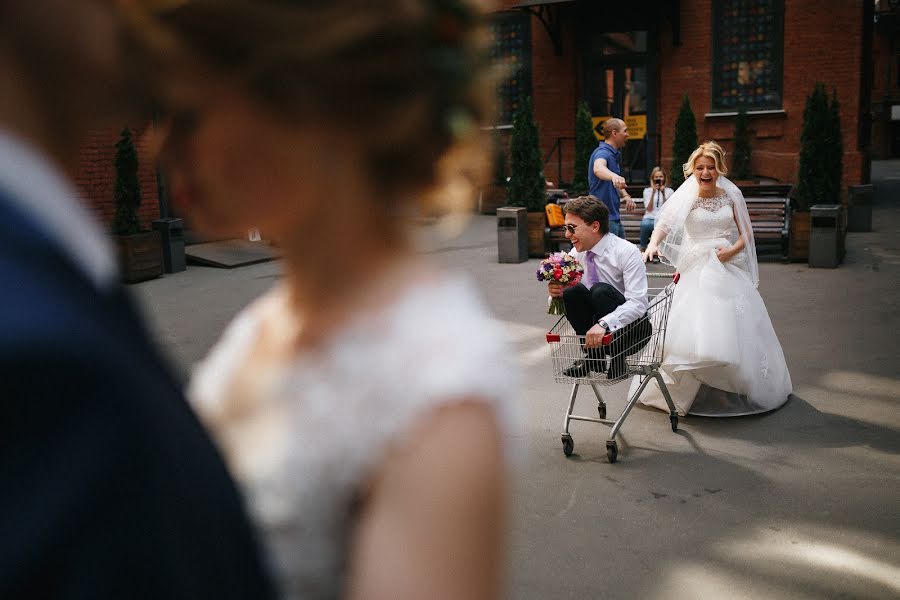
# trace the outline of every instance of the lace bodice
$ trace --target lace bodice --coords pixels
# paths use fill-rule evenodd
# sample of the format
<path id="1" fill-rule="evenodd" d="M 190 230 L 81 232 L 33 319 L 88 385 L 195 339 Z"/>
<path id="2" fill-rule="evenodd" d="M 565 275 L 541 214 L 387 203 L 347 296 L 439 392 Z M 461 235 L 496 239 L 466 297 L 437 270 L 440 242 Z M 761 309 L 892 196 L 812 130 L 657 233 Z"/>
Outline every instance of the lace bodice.
<path id="1" fill-rule="evenodd" d="M 303 355 L 265 382 L 263 400 L 244 408 L 240 418 L 223 427 L 221 416 L 232 374 L 248 352 L 260 323 L 253 305 L 234 321 L 208 358 L 197 369 L 190 388 L 190 398 L 210 426 L 242 488 L 253 520 L 258 524 L 275 573 L 287 598 L 339 598 L 357 500 L 389 447 L 404 444 L 424 417 L 441 405 L 467 398 L 480 397 L 494 407 L 501 427 L 509 431 L 515 422 L 512 404 L 516 392 L 515 375 L 501 327 L 488 316 L 472 286 L 463 278 L 446 278 L 418 287 L 386 309 L 357 317 L 353 323 L 336 332 L 329 344 L 315 355 Z"/>
<path id="2" fill-rule="evenodd" d="M 698 197 L 695 201 L 692 209 L 685 220 L 685 228 L 688 235 L 694 239 L 719 238 L 728 238 L 734 225 L 734 220 L 731 200 L 727 195 L 723 194 L 712 197 Z"/>
<path id="3" fill-rule="evenodd" d="M 718 248 L 731 246 L 737 239 L 737 229 L 735 223 L 732 200 L 725 193 L 710 198 L 698 197 L 694 202 L 691 210 L 685 219 L 685 229 L 686 235 L 679 270 L 685 272 L 703 263 Z M 745 271 L 748 271 L 746 252 L 741 252 L 729 260 L 729 263 Z"/>

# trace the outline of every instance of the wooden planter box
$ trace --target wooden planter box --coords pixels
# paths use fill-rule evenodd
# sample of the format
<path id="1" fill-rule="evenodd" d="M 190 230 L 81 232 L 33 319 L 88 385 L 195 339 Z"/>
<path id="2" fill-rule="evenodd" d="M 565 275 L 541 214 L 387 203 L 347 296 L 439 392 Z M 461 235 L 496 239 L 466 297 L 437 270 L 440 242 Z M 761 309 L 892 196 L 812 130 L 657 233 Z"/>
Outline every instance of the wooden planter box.
<path id="1" fill-rule="evenodd" d="M 499 185 L 487 185 L 480 188 L 478 203 L 478 213 L 483 214 L 492 215 L 496 214 L 497 208 L 507 205 L 507 188 Z"/>
<path id="2" fill-rule="evenodd" d="M 807 261 L 809 256 L 810 228 L 810 212 L 792 211 L 790 223 L 790 238 L 789 259 L 792 261 Z"/>
<path id="3" fill-rule="evenodd" d="M 163 261 L 161 239 L 159 231 L 149 231 L 125 236 L 115 236 L 122 280 L 126 283 L 136 283 L 156 278 L 163 274 Z"/>
<path id="4" fill-rule="evenodd" d="M 545 224 L 546 220 L 544 212 L 527 212 L 528 226 L 528 253 L 530 258 L 543 258 L 545 255 Z"/>

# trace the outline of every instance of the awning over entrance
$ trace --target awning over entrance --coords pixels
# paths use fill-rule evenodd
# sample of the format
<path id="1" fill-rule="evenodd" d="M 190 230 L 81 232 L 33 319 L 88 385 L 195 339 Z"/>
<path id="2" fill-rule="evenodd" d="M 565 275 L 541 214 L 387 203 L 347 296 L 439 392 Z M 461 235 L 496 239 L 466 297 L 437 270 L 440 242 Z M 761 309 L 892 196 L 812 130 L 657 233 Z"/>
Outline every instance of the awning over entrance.
<path id="1" fill-rule="evenodd" d="M 562 42 L 562 29 L 560 17 L 560 5 L 571 5 L 581 2 L 583 7 L 585 1 L 593 2 L 593 0 L 523 0 L 511 8 L 527 11 L 534 16 L 542 23 L 553 43 L 555 54 L 559 56 L 563 55 Z M 680 32 L 680 0 L 643 0 L 642 8 L 646 9 L 646 14 L 652 14 L 652 11 L 659 11 L 662 16 L 671 23 L 673 35 L 673 43 L 676 47 L 681 45 Z"/>
<path id="2" fill-rule="evenodd" d="M 555 55 L 562 56 L 562 40 L 560 20 L 557 5 L 562 4 L 572 4 L 578 0 L 525 0 L 512 7 L 524 10 L 532 14 L 542 23 L 551 39 L 554 47 Z"/>

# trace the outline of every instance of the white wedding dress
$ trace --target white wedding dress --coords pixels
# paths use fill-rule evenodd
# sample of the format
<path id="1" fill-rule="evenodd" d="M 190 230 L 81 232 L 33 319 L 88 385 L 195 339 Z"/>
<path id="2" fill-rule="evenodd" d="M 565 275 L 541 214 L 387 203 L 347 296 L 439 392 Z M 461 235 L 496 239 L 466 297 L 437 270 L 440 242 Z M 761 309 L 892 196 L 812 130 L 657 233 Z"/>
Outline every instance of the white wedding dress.
<path id="1" fill-rule="evenodd" d="M 725 263 L 716 256 L 716 248 L 729 246 L 736 236 L 734 200 L 727 193 L 721 193 L 713 198 L 696 197 L 683 223 L 684 233 L 676 266 L 681 276 L 674 293 L 665 339 L 662 375 L 679 413 L 706 416 L 738 416 L 770 411 L 784 404 L 793 389 L 782 350 L 763 301 L 755 286 L 749 261 L 754 257 L 743 251 Z M 651 381 L 641 397 L 643 403 L 668 412 L 668 407 L 655 380 Z M 639 383 L 636 379 L 632 384 L 632 392 Z"/>
<path id="2" fill-rule="evenodd" d="M 284 291 L 276 288 L 236 317 L 209 356 L 196 368 L 188 396 L 212 432 L 242 490 L 284 598 L 321 599 L 342 596 L 347 556 L 359 501 L 388 450 L 413 442 L 417 426 L 441 407 L 463 399 L 480 398 L 493 408 L 508 445 L 516 421 L 513 404 L 517 391 L 517 377 L 501 326 L 490 318 L 473 286 L 464 277 L 438 277 L 410 288 L 409 292 L 388 306 L 358 314 L 314 354 L 300 354 L 288 365 L 262 374 L 261 392 L 250 398 L 235 399 L 232 389 L 233 374 L 249 353 L 259 330 L 261 307 L 272 308 Z"/>

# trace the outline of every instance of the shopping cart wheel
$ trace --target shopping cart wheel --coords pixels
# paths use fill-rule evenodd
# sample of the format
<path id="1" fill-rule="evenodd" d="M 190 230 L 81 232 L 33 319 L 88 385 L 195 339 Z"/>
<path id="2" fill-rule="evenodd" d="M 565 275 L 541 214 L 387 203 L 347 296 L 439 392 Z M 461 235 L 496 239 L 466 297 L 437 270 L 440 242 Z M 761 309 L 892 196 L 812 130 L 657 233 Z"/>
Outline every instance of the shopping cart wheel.
<path id="1" fill-rule="evenodd" d="M 601 419 L 605 419 L 606 417 L 606 405 L 602 403 L 598 403 L 598 410 L 599 418 Z"/>
<path id="2" fill-rule="evenodd" d="M 617 460 L 617 444 L 614 440 L 606 441 L 607 453 L 608 461 L 611 463 L 615 463 Z"/>
<path id="3" fill-rule="evenodd" d="M 574 447 L 574 443 L 573 439 L 570 434 L 566 433 L 561 436 L 561 439 L 565 456 L 569 457 L 573 453 Z"/>
<path id="4" fill-rule="evenodd" d="M 678 422 L 679 422 L 677 414 L 671 414 L 670 417 L 671 427 L 673 432 L 677 432 L 678 428 Z"/>

